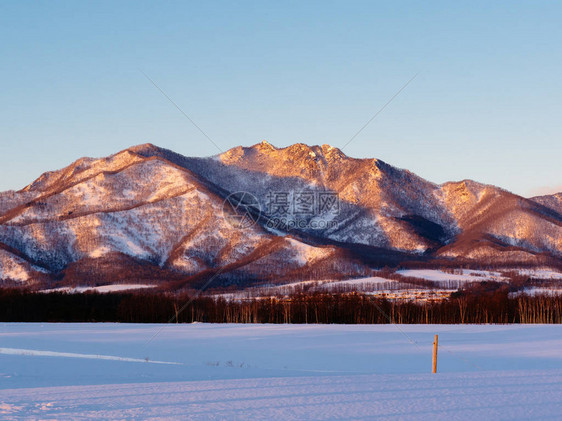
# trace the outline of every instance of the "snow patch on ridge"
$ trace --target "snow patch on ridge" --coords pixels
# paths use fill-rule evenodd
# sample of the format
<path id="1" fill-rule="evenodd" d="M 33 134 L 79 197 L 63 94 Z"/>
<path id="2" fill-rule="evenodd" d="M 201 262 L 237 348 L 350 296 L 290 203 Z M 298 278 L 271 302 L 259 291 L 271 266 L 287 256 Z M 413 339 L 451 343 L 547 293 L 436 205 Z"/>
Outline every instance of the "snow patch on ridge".
<path id="1" fill-rule="evenodd" d="M 295 257 L 296 261 L 300 266 L 310 264 L 314 262 L 330 255 L 332 250 L 328 248 L 322 248 L 311 246 L 299 241 L 292 238 L 286 238 L 292 247 L 292 249 L 295 253 Z"/>

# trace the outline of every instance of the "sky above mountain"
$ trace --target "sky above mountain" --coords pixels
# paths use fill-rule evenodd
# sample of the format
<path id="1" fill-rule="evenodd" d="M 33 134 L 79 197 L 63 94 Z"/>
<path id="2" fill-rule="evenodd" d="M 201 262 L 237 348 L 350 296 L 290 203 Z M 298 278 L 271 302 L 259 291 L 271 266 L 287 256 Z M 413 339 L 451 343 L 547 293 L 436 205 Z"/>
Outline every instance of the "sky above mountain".
<path id="1" fill-rule="evenodd" d="M 468 178 L 500 186 L 524 196 L 562 191 L 561 99 L 562 41 L 562 4 L 541 1 L 493 4 L 489 2 L 252 2 L 29 2 L 8 1 L 0 3 L 0 78 L 3 90 L 0 99 L 0 190 L 20 189 L 45 171 L 63 167 L 80 156 L 103 156 L 134 144 L 151 142 L 189 156 L 209 156 L 237 145 L 250 145 L 265 139 L 279 147 L 298 142 L 333 145 L 356 157 L 376 157 L 437 183 Z M 345 147 L 346 143 L 415 75 L 415 79 Z M 203 134 L 145 77 L 145 72 L 207 135 Z"/>

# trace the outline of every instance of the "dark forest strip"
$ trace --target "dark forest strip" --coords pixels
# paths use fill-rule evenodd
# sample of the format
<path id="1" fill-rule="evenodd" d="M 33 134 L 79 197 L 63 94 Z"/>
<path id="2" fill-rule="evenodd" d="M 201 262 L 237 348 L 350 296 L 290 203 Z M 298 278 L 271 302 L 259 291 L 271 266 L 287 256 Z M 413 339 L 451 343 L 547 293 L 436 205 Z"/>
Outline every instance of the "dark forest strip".
<path id="1" fill-rule="evenodd" d="M 202 297 L 196 298 L 182 313 L 177 312 L 191 298 L 185 294 L 123 293 L 109 294 L 87 293 L 80 294 L 52 293 L 47 294 L 4 288 L 0 293 L 0 321 L 7 322 L 112 322 L 135 323 L 166 323 L 175 316 L 180 323 L 204 322 L 211 323 L 309 323 L 332 324 L 447 324 L 470 323 L 562 323 L 562 296 L 526 296 L 512 297 L 503 291 L 480 296 L 459 295 L 442 301 L 421 303 L 391 301 L 357 293 L 339 294 L 316 293 L 312 294 L 300 294 L 282 298 L 266 298 L 236 301 L 228 301 L 222 298 Z"/>

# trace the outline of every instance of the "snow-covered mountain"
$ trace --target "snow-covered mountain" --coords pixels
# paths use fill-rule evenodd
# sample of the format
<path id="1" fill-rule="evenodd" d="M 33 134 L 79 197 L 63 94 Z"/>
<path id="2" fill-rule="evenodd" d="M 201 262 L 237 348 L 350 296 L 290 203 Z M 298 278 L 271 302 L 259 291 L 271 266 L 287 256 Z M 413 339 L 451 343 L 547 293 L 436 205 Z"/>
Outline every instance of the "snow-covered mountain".
<path id="1" fill-rule="evenodd" d="M 363 274 L 369 265 L 396 264 L 403 260 L 455 259 L 462 263 L 513 264 L 541 264 L 562 259 L 562 218 L 561 195 L 526 199 L 496 187 L 469 181 L 437 185 L 376 159 L 353 159 L 335 147 L 297 144 L 281 149 L 265 142 L 249 147 L 237 147 L 211 158 L 189 158 L 149 144 L 137 146 L 103 159 L 83 158 L 61 170 L 46 173 L 21 191 L 0 193 L 0 280 L 18 284 L 88 284 L 110 282 L 158 283 L 169 289 L 202 284 L 214 275 L 222 285 L 264 281 L 278 281 Z"/>

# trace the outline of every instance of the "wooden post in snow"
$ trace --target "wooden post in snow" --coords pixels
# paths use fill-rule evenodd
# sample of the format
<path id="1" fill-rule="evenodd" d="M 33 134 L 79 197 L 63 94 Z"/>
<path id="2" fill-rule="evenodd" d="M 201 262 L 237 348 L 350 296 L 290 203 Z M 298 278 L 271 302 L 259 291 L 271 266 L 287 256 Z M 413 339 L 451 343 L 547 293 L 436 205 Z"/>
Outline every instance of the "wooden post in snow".
<path id="1" fill-rule="evenodd" d="M 432 373 L 436 373 L 437 369 L 437 358 L 438 340 L 438 336 L 436 333 L 435 338 L 433 345 L 433 349 L 432 368 Z"/>

